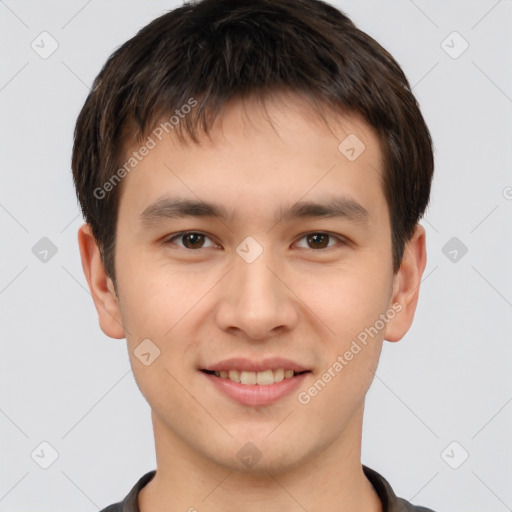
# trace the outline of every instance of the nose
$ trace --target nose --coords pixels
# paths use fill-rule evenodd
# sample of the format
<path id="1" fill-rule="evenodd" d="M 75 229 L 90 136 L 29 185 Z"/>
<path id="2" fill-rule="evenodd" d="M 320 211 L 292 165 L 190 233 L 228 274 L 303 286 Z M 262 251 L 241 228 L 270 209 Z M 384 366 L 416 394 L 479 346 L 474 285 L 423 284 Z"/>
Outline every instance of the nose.
<path id="1" fill-rule="evenodd" d="M 264 251 L 255 261 L 249 263 L 240 257 L 236 256 L 233 270 L 229 272 L 223 284 L 220 301 L 216 310 L 216 320 L 219 327 L 226 332 L 237 333 L 243 333 L 248 340 L 263 341 L 281 332 L 285 332 L 296 327 L 298 319 L 298 298 L 293 292 L 279 263 L 271 258 L 270 251 Z"/>

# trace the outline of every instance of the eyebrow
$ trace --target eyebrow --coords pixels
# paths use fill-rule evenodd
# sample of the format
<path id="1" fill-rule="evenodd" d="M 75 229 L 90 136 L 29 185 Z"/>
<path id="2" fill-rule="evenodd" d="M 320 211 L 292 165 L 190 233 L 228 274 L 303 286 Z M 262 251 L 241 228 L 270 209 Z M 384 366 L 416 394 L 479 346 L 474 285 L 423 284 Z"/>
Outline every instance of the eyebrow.
<path id="1" fill-rule="evenodd" d="M 294 219 L 317 218 L 341 218 L 362 225 L 367 225 L 370 217 L 369 213 L 361 204 L 354 200 L 346 197 L 336 197 L 321 201 L 300 201 L 287 208 L 283 207 L 277 212 L 277 218 L 281 221 L 290 221 Z M 151 225 L 165 219 L 174 219 L 190 217 L 202 218 L 211 218 L 226 220 L 230 218 L 230 214 L 223 205 L 200 200 L 166 197 L 149 206 L 141 213 L 139 220 L 146 225 Z"/>

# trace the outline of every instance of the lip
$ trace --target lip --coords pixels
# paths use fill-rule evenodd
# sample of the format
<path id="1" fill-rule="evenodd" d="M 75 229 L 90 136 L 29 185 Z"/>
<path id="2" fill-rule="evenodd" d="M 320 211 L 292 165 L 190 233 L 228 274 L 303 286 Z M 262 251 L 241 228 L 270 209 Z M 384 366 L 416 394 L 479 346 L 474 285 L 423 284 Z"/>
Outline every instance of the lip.
<path id="1" fill-rule="evenodd" d="M 294 392 L 299 387 L 310 372 L 302 373 L 289 378 L 284 379 L 280 382 L 267 385 L 246 385 L 232 381 L 228 378 L 223 378 L 200 371 L 212 384 L 218 390 L 225 395 L 239 404 L 252 406 L 267 405 L 273 404 Z M 232 365 L 230 369 L 235 369 Z M 255 370 L 246 370 L 250 372 Z"/>
<path id="2" fill-rule="evenodd" d="M 203 369 L 210 371 L 223 371 L 235 370 L 244 371 L 261 372 L 270 369 L 275 370 L 280 369 L 289 370 L 293 370 L 296 372 L 302 372 L 311 370 L 291 360 L 278 357 L 272 357 L 260 361 L 250 360 L 246 358 L 230 358 L 204 368 Z"/>

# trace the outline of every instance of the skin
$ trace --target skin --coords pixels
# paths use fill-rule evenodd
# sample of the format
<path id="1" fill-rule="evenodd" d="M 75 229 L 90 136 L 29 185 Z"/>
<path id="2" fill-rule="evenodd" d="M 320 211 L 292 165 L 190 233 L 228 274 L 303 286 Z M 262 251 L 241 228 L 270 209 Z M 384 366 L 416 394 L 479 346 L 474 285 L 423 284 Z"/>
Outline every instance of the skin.
<path id="1" fill-rule="evenodd" d="M 400 341 L 412 323 L 426 261 L 425 230 L 419 224 L 406 247 L 400 271 L 393 274 L 390 219 L 381 181 L 381 151 L 375 131 L 354 115 L 333 118 L 331 131 L 321 124 L 300 97 L 292 95 L 266 103 L 274 129 L 254 101 L 231 101 L 211 131 L 211 140 L 203 138 L 200 145 L 181 145 L 171 132 L 122 181 L 115 262 L 118 293 L 105 272 L 96 243 L 87 224 L 79 228 L 78 238 L 84 272 L 96 305 L 101 328 L 108 337 L 126 339 L 136 382 L 152 409 L 157 465 L 157 475 L 138 494 L 141 512 L 198 510 L 203 511 L 290 511 L 382 511 L 382 504 L 361 468 L 361 440 L 364 399 L 373 378 L 384 340 Z M 239 405 L 217 391 L 199 370 L 229 357 L 261 358 L 282 355 L 311 369 L 299 391 L 308 390 L 365 329 L 373 325 L 394 304 L 401 304 L 401 311 L 306 405 L 299 403 L 296 392 L 269 406 Z M 334 194 L 352 198 L 370 213 L 367 226 L 344 218 L 279 220 L 279 209 L 300 200 L 321 200 Z M 140 220 L 141 212 L 167 194 L 222 203 L 233 216 L 227 220 L 200 218 L 162 219 L 147 225 Z M 367 148 L 355 161 L 349 161 L 337 147 L 350 132 L 357 135 Z M 236 253 L 236 247 L 249 235 L 263 247 L 263 253 L 250 265 Z M 133 352 L 146 337 L 159 347 L 160 355 L 150 366 L 144 366 Z M 255 466 L 246 467 L 236 453 L 249 441 L 263 454 Z M 183 230 L 208 235 L 191 250 L 183 238 L 163 242 Z M 329 232 L 323 248 L 316 248 L 305 235 Z"/>

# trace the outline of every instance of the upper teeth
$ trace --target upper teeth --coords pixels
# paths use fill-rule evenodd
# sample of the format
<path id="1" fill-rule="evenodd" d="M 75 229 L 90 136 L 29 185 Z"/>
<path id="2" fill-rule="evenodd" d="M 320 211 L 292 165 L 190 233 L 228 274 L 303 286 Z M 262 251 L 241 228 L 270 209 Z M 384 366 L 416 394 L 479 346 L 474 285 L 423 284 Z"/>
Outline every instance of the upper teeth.
<path id="1" fill-rule="evenodd" d="M 223 370 L 219 371 L 215 371 L 215 375 L 222 378 L 228 378 L 233 381 L 244 384 L 249 384 L 268 385 L 276 382 L 280 382 L 285 378 L 290 378 L 294 376 L 294 371 L 281 369 L 273 370 L 270 369 L 260 372 L 231 370 L 227 371 Z"/>

